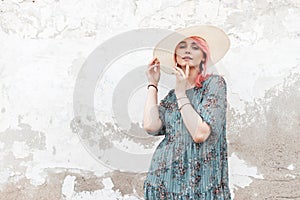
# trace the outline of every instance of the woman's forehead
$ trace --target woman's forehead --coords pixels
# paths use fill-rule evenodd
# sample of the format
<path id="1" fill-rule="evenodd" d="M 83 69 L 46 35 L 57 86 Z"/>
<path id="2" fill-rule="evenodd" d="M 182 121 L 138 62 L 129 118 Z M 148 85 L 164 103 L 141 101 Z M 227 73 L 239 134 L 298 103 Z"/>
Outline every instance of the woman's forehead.
<path id="1" fill-rule="evenodd" d="M 185 43 L 197 44 L 197 43 L 194 39 L 190 38 L 186 38 L 184 39 L 177 44 L 187 44 Z"/>

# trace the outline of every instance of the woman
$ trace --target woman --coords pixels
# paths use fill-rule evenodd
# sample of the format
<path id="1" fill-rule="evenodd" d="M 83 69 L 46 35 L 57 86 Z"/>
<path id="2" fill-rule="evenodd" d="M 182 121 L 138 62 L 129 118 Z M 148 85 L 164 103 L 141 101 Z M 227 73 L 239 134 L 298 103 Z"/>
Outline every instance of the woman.
<path id="1" fill-rule="evenodd" d="M 225 79 L 221 76 L 214 74 L 206 74 L 206 68 L 215 63 L 223 57 L 229 48 L 229 39 L 223 31 L 213 26 L 197 26 L 180 30 L 166 38 L 158 44 L 154 51 L 155 58 L 150 62 L 146 72 L 149 83 L 147 99 L 144 111 L 144 118 L 143 122 L 144 128 L 148 133 L 154 136 L 164 135 L 165 136 L 154 152 L 148 174 L 144 183 L 144 199 L 149 200 L 164 199 L 168 200 L 179 199 L 192 200 L 201 199 L 209 200 L 213 199 L 226 200 L 231 199 L 228 180 L 228 170 L 226 128 L 227 91 Z M 174 66 L 171 71 L 176 77 L 176 84 L 175 89 L 171 89 L 157 107 L 157 88 L 160 77 L 160 67 L 164 65 L 164 72 L 170 72 L 169 66 Z M 175 48 L 165 49 L 167 45 L 175 42 Z"/>

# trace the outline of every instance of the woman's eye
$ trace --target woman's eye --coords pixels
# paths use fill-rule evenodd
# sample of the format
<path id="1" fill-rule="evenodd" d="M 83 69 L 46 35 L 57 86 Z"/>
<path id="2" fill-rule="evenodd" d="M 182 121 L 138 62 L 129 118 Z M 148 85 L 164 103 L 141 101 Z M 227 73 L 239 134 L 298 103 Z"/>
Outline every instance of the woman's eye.
<path id="1" fill-rule="evenodd" d="M 185 46 L 183 45 L 181 46 L 178 47 L 180 48 L 185 48 Z"/>
<path id="2" fill-rule="evenodd" d="M 197 46 L 193 46 L 193 49 L 198 50 L 200 48 Z"/>

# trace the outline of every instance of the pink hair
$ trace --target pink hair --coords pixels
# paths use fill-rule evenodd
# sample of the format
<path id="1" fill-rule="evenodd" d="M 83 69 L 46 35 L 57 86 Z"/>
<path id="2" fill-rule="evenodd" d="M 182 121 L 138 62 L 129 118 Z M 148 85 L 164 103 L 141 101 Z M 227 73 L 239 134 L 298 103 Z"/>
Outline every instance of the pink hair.
<path id="1" fill-rule="evenodd" d="M 204 54 L 205 61 L 202 66 L 202 70 L 198 75 L 196 78 L 195 82 L 197 87 L 199 88 L 203 86 L 202 85 L 203 81 L 204 81 L 212 75 L 213 74 L 206 74 L 207 65 L 210 58 L 210 53 L 208 45 L 206 41 L 202 38 L 198 36 L 191 36 L 188 38 L 191 38 L 199 45 L 201 49 Z M 176 55 L 174 52 L 174 59 L 176 63 Z"/>

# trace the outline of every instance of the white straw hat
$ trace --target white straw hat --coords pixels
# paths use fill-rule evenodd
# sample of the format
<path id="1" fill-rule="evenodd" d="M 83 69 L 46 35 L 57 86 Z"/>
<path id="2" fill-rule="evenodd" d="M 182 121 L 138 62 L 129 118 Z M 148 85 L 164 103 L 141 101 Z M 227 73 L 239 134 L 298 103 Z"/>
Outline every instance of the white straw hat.
<path id="1" fill-rule="evenodd" d="M 174 56 L 174 52 L 177 44 L 186 38 L 192 36 L 198 36 L 204 39 L 207 43 L 209 48 L 210 54 L 210 58 L 207 63 L 207 67 L 211 66 L 215 64 L 225 55 L 228 50 L 230 46 L 230 41 L 227 35 L 224 31 L 217 27 L 209 25 L 197 25 L 199 26 L 194 26 L 186 28 L 178 29 L 166 37 L 161 40 L 155 47 L 153 51 L 153 56 L 158 58 L 160 62 L 161 70 L 169 74 L 173 73 L 172 67 L 175 66 Z"/>

